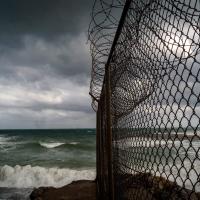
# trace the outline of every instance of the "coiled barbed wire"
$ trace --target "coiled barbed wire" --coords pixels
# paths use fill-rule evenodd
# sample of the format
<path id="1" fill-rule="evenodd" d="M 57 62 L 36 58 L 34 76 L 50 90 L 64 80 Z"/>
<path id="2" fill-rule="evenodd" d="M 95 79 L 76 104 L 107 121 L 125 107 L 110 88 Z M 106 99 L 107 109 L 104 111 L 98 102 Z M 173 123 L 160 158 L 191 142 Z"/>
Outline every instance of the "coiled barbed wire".
<path id="1" fill-rule="evenodd" d="M 90 42 L 90 49 L 92 57 L 92 69 L 91 74 L 90 93 L 94 97 L 92 106 L 96 111 L 95 99 L 99 100 L 105 72 L 105 66 L 115 34 L 119 21 L 125 2 L 125 0 L 95 0 L 92 11 L 91 16 L 91 21 L 89 27 L 88 34 L 88 38 Z"/>
<path id="2" fill-rule="evenodd" d="M 115 114 L 120 116 L 128 113 L 143 99 L 151 94 L 155 89 L 158 79 L 170 70 L 188 58 L 198 53 L 199 41 L 199 18 L 198 11 L 192 10 L 195 5 L 190 4 L 191 9 L 187 11 L 180 8 L 185 4 L 170 0 L 166 1 L 165 5 L 160 4 L 158 0 L 133 0 L 129 9 L 127 18 L 123 26 L 123 30 L 117 43 L 115 49 L 110 65 L 112 65 L 111 70 L 116 72 L 112 77 L 112 91 L 113 99 L 121 99 L 121 103 L 113 101 L 112 104 Z M 107 1 L 99 0 L 95 0 L 91 17 L 92 19 L 89 28 L 89 40 L 91 43 L 90 47 L 92 58 L 92 69 L 91 76 L 90 93 L 93 97 L 92 107 L 96 110 L 96 104 L 99 99 L 104 78 L 105 64 L 107 61 L 116 31 L 125 2 L 125 0 L 111 0 Z M 133 91 L 127 93 L 129 86 L 137 84 L 137 90 Z M 150 18 L 153 14 L 157 16 L 158 20 Z M 128 79 L 125 81 L 120 81 L 124 77 Z M 159 14 L 163 11 L 164 18 Z M 155 41 L 149 37 L 154 37 Z M 193 34 L 195 37 L 191 38 Z M 168 7 L 168 10 L 164 10 Z M 176 10 L 176 13 L 172 10 Z"/>

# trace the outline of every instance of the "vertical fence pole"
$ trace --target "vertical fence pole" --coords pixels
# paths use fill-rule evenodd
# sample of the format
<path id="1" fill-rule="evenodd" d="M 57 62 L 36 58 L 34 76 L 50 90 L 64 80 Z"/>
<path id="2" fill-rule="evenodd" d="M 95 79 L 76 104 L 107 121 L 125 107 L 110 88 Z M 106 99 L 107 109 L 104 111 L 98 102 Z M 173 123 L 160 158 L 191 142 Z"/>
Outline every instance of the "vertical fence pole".
<path id="1" fill-rule="evenodd" d="M 106 125 L 107 142 L 108 146 L 107 145 L 108 159 L 108 170 L 109 188 L 109 198 L 110 200 L 114 200 L 114 189 L 113 172 L 113 166 L 112 143 L 112 122 L 111 105 L 111 95 L 110 78 L 110 69 L 109 65 L 106 65 L 105 68 L 106 81 L 105 85 L 106 89 Z"/>
<path id="2" fill-rule="evenodd" d="M 99 198 L 99 193 L 100 195 L 99 189 L 100 189 L 99 185 L 100 175 L 101 177 L 100 170 L 101 172 L 100 168 L 100 164 L 99 161 L 100 161 L 99 157 L 100 149 L 100 136 L 99 138 L 100 134 L 100 114 L 99 107 L 96 113 L 96 121 L 97 119 L 96 124 L 96 168 L 97 172 L 95 173 L 97 173 L 96 180 L 96 195 L 98 200 Z"/>

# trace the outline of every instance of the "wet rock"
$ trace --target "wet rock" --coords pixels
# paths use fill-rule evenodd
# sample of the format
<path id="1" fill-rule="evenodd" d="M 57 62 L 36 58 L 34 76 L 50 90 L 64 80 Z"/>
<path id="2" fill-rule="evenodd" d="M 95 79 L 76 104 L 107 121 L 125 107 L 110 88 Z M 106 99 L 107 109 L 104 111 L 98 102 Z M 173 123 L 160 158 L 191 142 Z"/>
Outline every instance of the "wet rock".
<path id="1" fill-rule="evenodd" d="M 30 198 L 32 200 L 96 200 L 96 185 L 95 181 L 81 180 L 82 181 L 78 181 L 72 182 L 72 183 L 61 188 L 45 187 L 41 187 L 37 189 L 36 189 L 31 193 Z"/>

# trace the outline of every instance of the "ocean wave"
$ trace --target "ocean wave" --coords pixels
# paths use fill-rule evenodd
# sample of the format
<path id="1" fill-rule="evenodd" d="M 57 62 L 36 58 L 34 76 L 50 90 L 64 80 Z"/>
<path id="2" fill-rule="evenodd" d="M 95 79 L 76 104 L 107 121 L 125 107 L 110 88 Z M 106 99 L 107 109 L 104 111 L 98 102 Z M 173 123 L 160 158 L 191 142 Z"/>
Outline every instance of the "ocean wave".
<path id="1" fill-rule="evenodd" d="M 8 143 L 8 140 L 4 137 L 0 136 L 0 145 L 4 145 Z"/>
<path id="2" fill-rule="evenodd" d="M 47 143 L 43 142 L 39 142 L 40 146 L 47 148 L 55 148 L 63 145 L 66 143 L 58 142 L 51 142 Z"/>
<path id="3" fill-rule="evenodd" d="M 11 144 L 15 143 L 18 138 L 17 136 L 10 136 L 4 135 L 0 135 L 0 145 L 4 145 Z"/>
<path id="4" fill-rule="evenodd" d="M 1 135 L 0 138 L 0 144 L 7 144 L 10 140 L 10 138 L 6 137 Z"/>
<path id="5" fill-rule="evenodd" d="M 8 151 L 16 149 L 16 145 L 18 144 L 15 140 L 18 138 L 14 136 L 9 137 L 6 135 L 1 135 L 0 138 L 0 152 L 8 152 Z"/>
<path id="6" fill-rule="evenodd" d="M 69 184 L 73 181 L 80 180 L 94 180 L 96 175 L 96 174 L 95 170 L 77 170 L 66 168 L 46 168 L 38 166 L 30 166 L 32 165 L 22 166 L 16 165 L 15 167 L 7 166 L 9 165 L 5 165 L 1 167 L 0 168 L 0 187 L 17 188 L 30 188 L 44 186 L 48 186 L 61 187 L 65 185 Z"/>

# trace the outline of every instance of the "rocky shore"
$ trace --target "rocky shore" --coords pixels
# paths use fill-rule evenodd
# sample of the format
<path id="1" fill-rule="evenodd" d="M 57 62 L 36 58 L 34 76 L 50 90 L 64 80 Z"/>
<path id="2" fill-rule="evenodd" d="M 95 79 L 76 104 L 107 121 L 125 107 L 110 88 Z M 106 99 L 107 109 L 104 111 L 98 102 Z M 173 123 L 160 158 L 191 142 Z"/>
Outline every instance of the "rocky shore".
<path id="1" fill-rule="evenodd" d="M 118 187 L 118 191 L 122 191 L 117 194 L 122 196 L 120 197 L 124 199 L 153 200 L 189 200 L 187 199 L 194 200 L 200 200 L 200 192 L 196 192 L 182 187 L 173 182 L 169 181 L 162 177 L 153 176 L 149 173 L 139 173 L 134 175 L 128 174 L 124 174 L 117 176 L 122 178 L 119 185 L 115 185 Z M 42 187 L 34 190 L 30 196 L 30 200 L 96 200 L 96 181 L 80 180 L 82 181 L 77 181 L 70 184 L 61 188 L 46 187 Z"/>
<path id="2" fill-rule="evenodd" d="M 73 182 L 72 183 L 61 188 L 47 187 L 41 187 L 37 189 L 36 189 L 31 193 L 30 198 L 32 200 L 96 200 L 96 185 L 95 181 L 82 180 Z"/>

